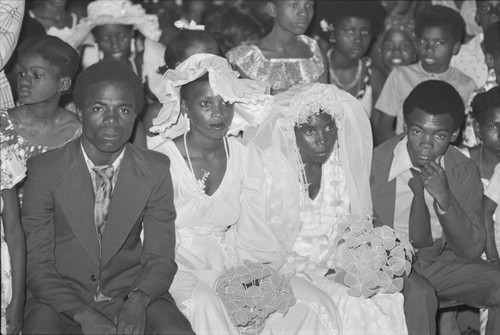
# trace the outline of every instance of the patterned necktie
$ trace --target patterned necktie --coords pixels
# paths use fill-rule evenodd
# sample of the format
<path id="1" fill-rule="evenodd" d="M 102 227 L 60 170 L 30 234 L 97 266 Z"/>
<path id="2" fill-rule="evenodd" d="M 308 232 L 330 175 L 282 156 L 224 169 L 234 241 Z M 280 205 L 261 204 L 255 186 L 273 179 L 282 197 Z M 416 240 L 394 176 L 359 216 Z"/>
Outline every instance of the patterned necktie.
<path id="1" fill-rule="evenodd" d="M 95 223 L 99 239 L 100 240 L 105 227 L 105 225 L 109 207 L 112 189 L 112 181 L 114 173 L 114 169 L 112 165 L 107 165 L 105 166 L 97 166 L 93 167 L 93 170 L 96 174 L 96 179 L 97 185 L 95 197 L 95 204 L 94 213 Z"/>
<path id="2" fill-rule="evenodd" d="M 415 248 L 422 248 L 430 246 L 433 244 L 430 222 L 430 216 L 429 209 L 425 203 L 424 190 L 422 182 L 418 176 L 412 171 L 414 175 L 410 180 L 408 184 L 414 194 L 414 196 L 411 204 L 409 222 L 409 237 L 410 241 Z"/>

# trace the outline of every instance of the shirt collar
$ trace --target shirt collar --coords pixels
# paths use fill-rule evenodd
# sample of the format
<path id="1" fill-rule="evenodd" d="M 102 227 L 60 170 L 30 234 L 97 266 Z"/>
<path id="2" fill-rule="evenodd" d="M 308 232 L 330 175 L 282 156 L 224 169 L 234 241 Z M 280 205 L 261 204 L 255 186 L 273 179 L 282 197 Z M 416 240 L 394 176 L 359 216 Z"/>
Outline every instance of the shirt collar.
<path id="1" fill-rule="evenodd" d="M 415 167 L 412 162 L 409 154 L 407 145 L 408 139 L 405 135 L 398 143 L 395 147 L 393 152 L 394 156 L 389 175 L 388 181 L 391 181 L 412 168 L 420 171 L 420 168 Z M 443 156 L 438 158 L 437 162 L 444 170 L 444 161 Z"/>
<path id="2" fill-rule="evenodd" d="M 85 161 L 90 172 L 95 166 L 96 166 L 94 162 L 88 157 L 82 143 L 81 142 L 81 147 Z M 114 161 L 111 165 L 113 166 L 115 172 L 119 170 L 118 169 L 123 159 L 126 148 L 124 148 L 120 154 Z"/>
<path id="3" fill-rule="evenodd" d="M 447 70 L 441 73 L 431 73 L 426 71 L 423 67 L 421 63 L 421 61 L 420 61 L 417 63 L 419 68 L 422 72 L 423 73 L 425 78 L 429 78 L 430 77 L 433 79 L 438 79 L 445 78 L 449 75 L 452 70 L 452 66 L 450 65 L 449 65 Z"/>
<path id="4" fill-rule="evenodd" d="M 388 180 L 389 182 L 391 181 L 403 173 L 409 170 L 413 167 L 407 148 L 407 136 L 404 136 L 403 139 L 398 142 L 393 151 L 394 155 L 393 162 L 392 162 Z"/>

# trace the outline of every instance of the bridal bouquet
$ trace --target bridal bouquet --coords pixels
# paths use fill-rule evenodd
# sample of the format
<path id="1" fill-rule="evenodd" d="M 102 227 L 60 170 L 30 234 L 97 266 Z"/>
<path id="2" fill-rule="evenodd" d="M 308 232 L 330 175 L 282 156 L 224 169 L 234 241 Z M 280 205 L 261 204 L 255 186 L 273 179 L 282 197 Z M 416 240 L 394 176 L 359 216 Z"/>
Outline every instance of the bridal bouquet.
<path id="1" fill-rule="evenodd" d="M 267 265 L 244 261 L 243 265 L 230 268 L 227 272 L 218 279 L 216 287 L 216 292 L 223 303 L 233 324 L 240 328 L 240 333 L 245 334 L 258 334 L 263 330 L 266 320 L 270 314 L 275 312 L 286 314 L 290 306 L 294 305 L 296 301 L 288 278 L 284 275 L 278 273 Z"/>
<path id="2" fill-rule="evenodd" d="M 361 218 L 356 216 L 349 216 L 346 222 L 341 223 L 337 237 L 334 241 L 335 252 L 332 257 L 331 262 L 336 271 L 334 280 L 349 287 L 348 294 L 352 296 L 368 298 L 379 292 L 392 293 L 403 290 L 403 274 L 409 275 L 414 252 L 413 248 L 407 239 L 398 232 L 388 226 L 374 227 L 370 217 Z"/>

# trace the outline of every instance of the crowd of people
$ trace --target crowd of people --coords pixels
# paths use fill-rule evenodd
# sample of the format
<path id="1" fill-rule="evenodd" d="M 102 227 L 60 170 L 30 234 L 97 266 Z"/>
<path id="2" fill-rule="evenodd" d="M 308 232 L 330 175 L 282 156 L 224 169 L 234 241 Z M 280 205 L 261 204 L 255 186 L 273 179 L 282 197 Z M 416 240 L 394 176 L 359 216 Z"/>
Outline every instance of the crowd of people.
<path id="1" fill-rule="evenodd" d="M 452 324 L 458 334 L 500 334 L 500 0 L 394 0 L 390 1 L 292 0 L 1 0 L 0 5 L 0 142 L 1 164 L 1 334 L 353 334 L 442 334 L 443 321 Z M 444 299 L 470 306 L 468 310 L 439 319 L 438 305 Z"/>

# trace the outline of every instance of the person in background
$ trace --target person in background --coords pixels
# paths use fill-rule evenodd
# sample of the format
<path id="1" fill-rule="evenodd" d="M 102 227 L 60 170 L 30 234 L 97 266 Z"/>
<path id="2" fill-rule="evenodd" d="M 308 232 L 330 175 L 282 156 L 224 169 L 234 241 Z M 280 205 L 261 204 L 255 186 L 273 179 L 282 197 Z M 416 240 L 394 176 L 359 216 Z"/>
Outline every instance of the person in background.
<path id="1" fill-rule="evenodd" d="M 273 30 L 254 45 L 243 45 L 230 50 L 225 57 L 236 67 L 243 77 L 261 81 L 270 84 L 271 93 L 275 94 L 297 84 L 304 84 L 314 82 L 321 82 L 326 83 L 328 74 L 325 58 L 315 40 L 304 35 L 309 26 L 314 14 L 315 1 L 311 0 L 274 0 L 267 3 L 268 12 L 274 19 Z"/>
<path id="2" fill-rule="evenodd" d="M 486 259 L 492 263 L 500 265 L 499 255 L 498 251 L 500 247 L 500 230 L 499 223 L 500 217 L 493 215 L 496 209 L 500 191 L 498 182 L 500 175 L 500 135 L 500 87 L 498 86 L 486 92 L 480 93 L 475 96 L 471 105 L 471 115 L 474 122 L 473 127 L 480 142 L 479 146 L 464 149 L 463 152 L 475 162 L 476 162 L 485 192 L 485 202 L 486 244 L 485 249 Z M 491 179 L 494 184 L 489 185 Z"/>
<path id="3" fill-rule="evenodd" d="M 488 335 L 498 334 L 500 330 L 500 267 L 479 259 L 485 244 L 483 212 L 483 189 L 476 163 L 463 155 L 457 148 L 449 144 L 457 138 L 465 117 L 463 100 L 452 85 L 440 80 L 428 80 L 417 85 L 405 100 L 403 106 L 405 132 L 390 139 L 375 149 L 373 156 L 371 183 L 375 226 L 386 225 L 393 227 L 403 233 L 417 250 L 416 260 L 413 264 L 412 272 L 405 280 L 403 288 L 405 313 L 409 334 L 436 334 L 435 321 L 439 298 L 453 299 L 475 307 L 487 308 L 490 316 L 486 329 Z"/>
<path id="4" fill-rule="evenodd" d="M 360 100 L 368 116 L 371 117 L 374 103 L 377 99 L 384 84 L 386 76 L 382 69 L 371 61 L 366 55 L 373 41 L 383 28 L 383 20 L 385 16 L 385 10 L 378 1 L 340 1 L 332 3 L 323 3 L 324 8 L 320 7 L 318 14 L 322 30 L 327 33 L 330 44 L 330 48 L 327 52 L 329 83 L 333 84 L 343 90 L 348 92 Z"/>
<path id="5" fill-rule="evenodd" d="M 417 43 L 415 33 L 415 24 L 414 19 L 406 16 L 388 16 L 385 21 L 385 27 L 384 32 L 380 35 L 376 45 L 380 62 L 384 71 L 388 76 L 395 67 L 410 65 L 416 62 L 418 57 L 417 50 Z"/>
<path id="6" fill-rule="evenodd" d="M 463 136 L 463 140 L 462 145 L 469 148 L 473 148 L 481 144 L 476 136 L 476 132 L 474 130 L 474 121 L 471 115 L 471 103 L 476 94 L 486 92 L 492 88 L 500 85 L 500 22 L 494 22 L 484 31 L 484 40 L 482 44 L 482 50 L 484 54 L 485 62 L 488 68 L 488 77 L 485 84 L 474 91 L 470 98 L 470 101 L 467 106 L 467 118 Z"/>
<path id="7" fill-rule="evenodd" d="M 205 16 L 203 21 L 206 31 L 214 36 L 218 43 L 221 49 L 221 53 L 224 55 L 230 50 L 241 45 L 252 45 L 258 42 L 262 37 L 262 33 L 263 29 L 259 22 L 236 7 L 226 7 L 225 10 L 215 12 L 210 16 Z"/>
<path id="8" fill-rule="evenodd" d="M 458 12 L 447 7 L 437 5 L 427 7 L 420 11 L 416 18 L 416 32 L 418 47 L 419 63 L 395 68 L 387 78 L 379 98 L 375 105 L 375 111 L 377 121 L 374 126 L 375 141 L 377 145 L 382 143 L 396 134 L 402 134 L 404 121 L 402 110 L 403 102 L 416 85 L 427 80 L 441 80 L 451 84 L 456 88 L 465 104 L 469 101 L 471 93 L 478 87 L 472 79 L 450 65 L 451 57 L 458 53 L 465 28 L 465 22 Z M 393 125 L 395 121 L 396 126 L 394 131 Z"/>
<path id="9" fill-rule="evenodd" d="M 476 4 L 477 8 L 475 18 L 482 31 L 475 36 L 469 41 L 461 46 L 460 50 L 457 55 L 453 56 L 451 60 L 450 65 L 458 69 L 475 80 L 477 86 L 481 87 L 485 85 L 489 75 L 489 69 L 486 63 L 482 45 L 484 38 L 484 33 L 490 25 L 500 20 L 500 0 L 476 0 Z"/>
<path id="10" fill-rule="evenodd" d="M 103 59 L 112 58 L 125 64 L 131 68 L 139 77 L 144 79 L 143 58 L 145 51 L 146 44 L 142 50 L 138 50 L 135 35 L 137 29 L 146 40 L 145 44 L 148 39 L 154 42 L 159 40 L 162 32 L 159 27 L 158 17 L 155 15 L 147 14 L 140 4 L 134 4 L 128 0 L 96 0 L 88 4 L 87 10 L 88 16 L 84 22 L 91 24 L 92 30 L 92 34 L 96 43 L 94 48 L 86 47 L 83 54 L 82 64 L 84 68 Z"/>
<path id="11" fill-rule="evenodd" d="M 0 110 L 0 139 L 1 145 L 10 145 L 21 158 L 23 165 L 31 157 L 58 147 L 80 136 L 81 132 L 81 126 L 80 122 L 75 114 L 59 106 L 62 95 L 71 89 L 73 78 L 79 67 L 79 56 L 75 49 L 57 37 L 47 35 L 30 37 L 19 46 L 17 64 L 18 72 L 17 89 L 20 106 L 13 108 Z"/>

